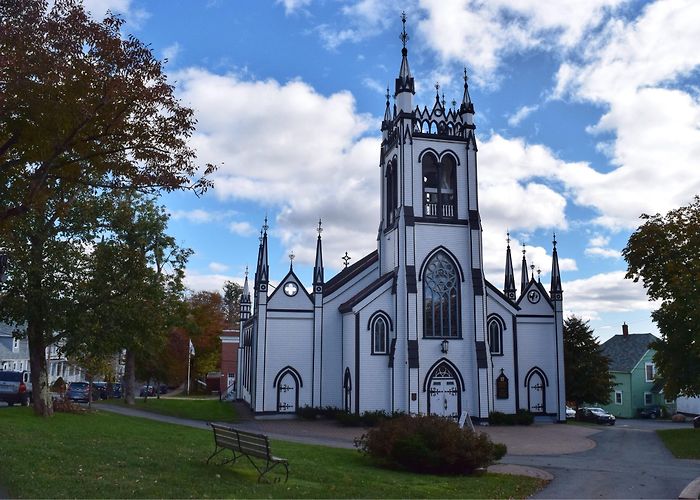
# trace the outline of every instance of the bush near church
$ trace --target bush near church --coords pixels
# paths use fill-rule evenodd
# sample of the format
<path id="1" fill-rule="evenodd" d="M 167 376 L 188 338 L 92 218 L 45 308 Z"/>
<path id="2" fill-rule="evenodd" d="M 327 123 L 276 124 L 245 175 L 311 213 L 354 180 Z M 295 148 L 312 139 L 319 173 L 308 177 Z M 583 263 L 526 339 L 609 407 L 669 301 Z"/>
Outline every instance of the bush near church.
<path id="1" fill-rule="evenodd" d="M 436 416 L 407 416 L 381 421 L 378 425 L 356 440 L 355 445 L 362 452 L 373 458 L 382 466 L 405 469 L 417 473 L 433 474 L 468 475 L 479 469 L 487 467 L 504 456 L 507 450 L 505 445 L 492 442 L 486 434 L 477 433 L 465 428 L 461 428 L 452 420 Z"/>
<path id="2" fill-rule="evenodd" d="M 534 421 L 534 414 L 524 409 L 520 409 L 514 414 L 507 414 L 500 412 L 494 411 L 489 414 L 489 421 L 490 425 L 501 426 L 526 425 L 531 425 Z"/>

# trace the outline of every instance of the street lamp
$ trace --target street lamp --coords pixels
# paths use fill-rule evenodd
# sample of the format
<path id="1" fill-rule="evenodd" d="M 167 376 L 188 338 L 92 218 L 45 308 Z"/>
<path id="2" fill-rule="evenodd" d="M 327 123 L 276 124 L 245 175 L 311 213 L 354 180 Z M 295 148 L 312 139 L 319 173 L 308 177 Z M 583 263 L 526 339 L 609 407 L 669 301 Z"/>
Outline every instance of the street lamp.
<path id="1" fill-rule="evenodd" d="M 448 352 L 449 347 L 449 343 L 446 339 L 441 342 L 441 351 L 443 354 L 447 354 Z"/>

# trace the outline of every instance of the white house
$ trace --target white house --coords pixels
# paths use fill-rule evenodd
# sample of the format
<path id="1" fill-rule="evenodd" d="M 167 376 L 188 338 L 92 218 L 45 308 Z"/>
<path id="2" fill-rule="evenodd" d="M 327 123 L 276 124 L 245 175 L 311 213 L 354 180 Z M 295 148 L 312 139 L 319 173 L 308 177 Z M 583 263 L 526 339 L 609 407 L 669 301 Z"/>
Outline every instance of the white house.
<path id="1" fill-rule="evenodd" d="M 252 293 L 246 276 L 242 301 L 237 396 L 247 402 L 256 414 L 293 412 L 301 406 L 335 406 L 355 413 L 376 410 L 457 416 L 466 410 L 477 422 L 487 420 L 490 410 L 511 413 L 523 408 L 558 421 L 565 421 L 563 347 L 562 290 L 555 239 L 549 292 L 528 269 L 524 250 L 519 293 L 516 289 L 510 245 L 505 249 L 505 278 L 502 290 L 485 280 L 483 270 L 482 230 L 477 191 L 477 148 L 473 107 L 464 73 L 464 94 L 459 108 L 447 108 L 437 93 L 432 109 L 413 107 L 414 79 L 409 68 L 404 24 L 401 67 L 395 85 L 393 109 L 387 93 L 378 175 L 381 204 L 376 250 L 327 281 L 324 276 L 320 221 L 311 294 L 291 268 L 273 292 L 269 293 L 267 222 L 263 227 Z"/>

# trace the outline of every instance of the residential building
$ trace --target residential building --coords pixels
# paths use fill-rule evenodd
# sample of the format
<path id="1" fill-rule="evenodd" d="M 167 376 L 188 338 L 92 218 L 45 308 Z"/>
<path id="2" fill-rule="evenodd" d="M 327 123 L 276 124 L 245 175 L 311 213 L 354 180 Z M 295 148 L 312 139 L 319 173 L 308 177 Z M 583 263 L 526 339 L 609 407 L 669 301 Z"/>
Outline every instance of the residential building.
<path id="1" fill-rule="evenodd" d="M 236 375 L 238 368 L 239 334 L 239 330 L 224 330 L 220 338 L 222 343 L 221 352 L 221 381 L 220 386 L 224 399 L 230 399 L 235 398 L 235 387 Z"/>
<path id="2" fill-rule="evenodd" d="M 663 382 L 659 380 L 653 358 L 655 352 L 649 345 L 654 341 L 659 339 L 650 333 L 636 334 L 630 334 L 628 324 L 622 324 L 622 333 L 614 336 L 601 345 L 601 351 L 609 360 L 609 370 L 614 378 L 615 386 L 611 396 L 611 403 L 602 407 L 617 417 L 628 418 L 634 418 L 641 407 L 656 405 L 666 406 L 670 413 L 675 412 L 675 401 L 665 401 L 663 394 Z"/>
<path id="3" fill-rule="evenodd" d="M 18 338 L 14 334 L 15 327 L 4 323 L 0 323 L 0 370 L 5 371 L 29 371 L 30 369 L 28 342 L 26 338 L 22 339 Z"/>

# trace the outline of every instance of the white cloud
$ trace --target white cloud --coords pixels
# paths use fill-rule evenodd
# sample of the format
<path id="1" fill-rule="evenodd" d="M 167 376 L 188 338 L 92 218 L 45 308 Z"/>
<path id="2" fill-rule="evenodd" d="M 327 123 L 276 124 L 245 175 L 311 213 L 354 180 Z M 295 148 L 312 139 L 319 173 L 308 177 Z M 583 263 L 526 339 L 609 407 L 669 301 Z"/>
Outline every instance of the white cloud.
<path id="1" fill-rule="evenodd" d="M 566 314 L 573 314 L 589 319 L 599 319 L 601 313 L 640 311 L 651 311 L 659 305 L 648 301 L 643 285 L 624 278 L 625 271 L 615 271 L 608 273 L 598 274 L 587 278 L 564 282 L 562 286 L 564 291 Z"/>
<path id="2" fill-rule="evenodd" d="M 589 240 L 588 246 L 584 252 L 586 255 L 606 258 L 619 259 L 621 255 L 620 251 L 608 247 L 610 239 L 609 237 L 597 234 Z"/>
<path id="3" fill-rule="evenodd" d="M 231 232 L 240 236 L 248 236 L 252 235 L 256 233 L 256 229 L 247 221 L 239 222 L 234 221 L 229 224 L 229 229 Z"/>
<path id="4" fill-rule="evenodd" d="M 217 273 L 222 273 L 228 270 L 230 266 L 220 263 L 216 262 L 213 262 L 209 263 L 208 267 L 212 272 Z"/>
<path id="5" fill-rule="evenodd" d="M 523 120 L 533 112 L 537 110 L 539 107 L 537 104 L 532 106 L 523 106 L 520 108 L 512 115 L 508 119 L 508 124 L 511 126 L 516 126 L 520 124 Z"/>
<path id="6" fill-rule="evenodd" d="M 181 50 L 181 46 L 178 42 L 174 42 L 174 43 L 168 46 L 163 49 L 163 58 L 168 60 L 171 68 L 175 63 L 176 59 Z"/>
<path id="7" fill-rule="evenodd" d="M 192 223 L 205 223 L 213 221 L 218 216 L 211 212 L 201 209 L 195 209 L 193 210 L 174 210 L 170 211 L 171 218 L 175 220 L 186 220 Z"/>
<path id="8" fill-rule="evenodd" d="M 325 97 L 300 79 L 282 83 L 273 80 L 259 81 L 246 80 L 235 74 L 219 75 L 200 69 L 191 68 L 176 74 L 179 97 L 194 109 L 199 123 L 192 141 L 201 161 L 222 164 L 213 177 L 215 188 L 211 191 L 222 200 L 234 198 L 254 201 L 279 211 L 276 220 L 271 222 L 271 231 L 290 249 L 294 248 L 299 262 L 312 263 L 316 236 L 315 229 L 318 218 L 323 218 L 329 256 L 347 251 L 357 258 L 372 250 L 379 212 L 377 156 L 380 143 L 377 129 L 380 119 L 356 112 L 354 97 L 345 90 Z M 247 230 L 247 226 L 238 225 L 230 229 Z M 369 132 L 377 136 L 366 137 Z"/>
<path id="9" fill-rule="evenodd" d="M 589 30 L 599 25 L 608 13 L 624 2 L 620 0 L 575 0 L 564 2 L 543 2 L 539 0 L 492 0 L 485 2 L 478 0 L 458 0 L 447 2 L 440 0 L 421 0 L 420 4 L 428 17 L 419 22 L 418 31 L 426 39 L 429 46 L 437 52 L 443 61 L 464 63 L 474 70 L 477 81 L 486 84 L 492 84 L 504 56 L 535 47 L 548 50 L 572 48 L 579 43 Z"/>
<path id="10" fill-rule="evenodd" d="M 367 88 L 380 94 L 385 95 L 387 90 L 382 83 L 375 79 L 367 77 L 363 79 L 362 84 Z"/>
<path id="11" fill-rule="evenodd" d="M 242 285 L 243 283 L 243 278 L 239 277 L 235 277 L 219 273 L 203 274 L 196 272 L 190 272 L 188 269 L 184 281 L 186 287 L 196 292 L 199 291 L 215 291 L 222 292 L 225 281 L 234 281 Z"/>
<path id="12" fill-rule="evenodd" d="M 277 0 L 276 4 L 280 4 L 284 5 L 285 11 L 286 14 L 290 14 L 295 12 L 311 4 L 311 0 Z"/>
<path id="13" fill-rule="evenodd" d="M 129 25 L 138 28 L 151 15 L 143 9 L 133 7 L 132 0 L 84 0 L 83 4 L 86 10 L 91 13 L 94 18 L 101 19 L 106 15 L 108 11 L 121 16 L 126 20 Z"/>

